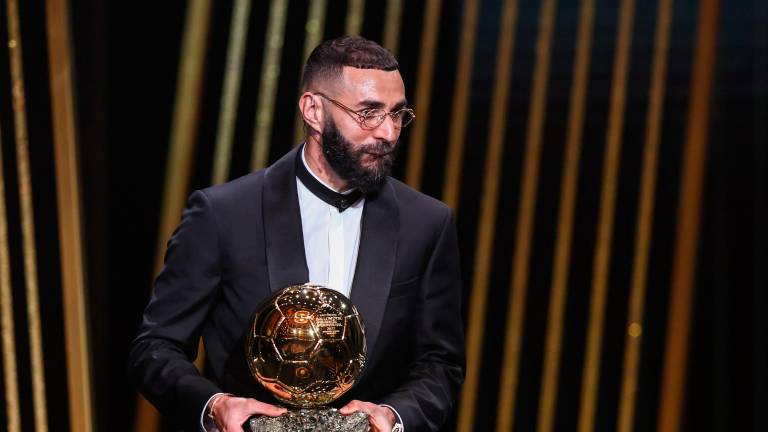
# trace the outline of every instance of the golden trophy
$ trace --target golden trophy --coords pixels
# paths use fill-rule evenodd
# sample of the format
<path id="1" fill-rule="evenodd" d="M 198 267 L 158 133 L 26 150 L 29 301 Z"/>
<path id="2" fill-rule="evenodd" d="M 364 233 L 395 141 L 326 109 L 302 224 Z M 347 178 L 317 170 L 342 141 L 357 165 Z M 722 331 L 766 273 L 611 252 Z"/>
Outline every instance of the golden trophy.
<path id="1" fill-rule="evenodd" d="M 258 417 L 248 420 L 252 432 L 274 432 L 291 431 L 314 432 L 367 432 L 369 428 L 367 416 L 359 412 L 346 416 L 324 406 L 335 400 L 352 387 L 365 364 L 366 348 L 364 328 L 358 311 L 347 297 L 337 291 L 318 285 L 305 284 L 290 286 L 283 289 L 264 302 L 256 311 L 246 341 L 246 359 L 253 377 L 266 388 L 282 403 L 291 407 L 287 413 L 277 418 Z"/>

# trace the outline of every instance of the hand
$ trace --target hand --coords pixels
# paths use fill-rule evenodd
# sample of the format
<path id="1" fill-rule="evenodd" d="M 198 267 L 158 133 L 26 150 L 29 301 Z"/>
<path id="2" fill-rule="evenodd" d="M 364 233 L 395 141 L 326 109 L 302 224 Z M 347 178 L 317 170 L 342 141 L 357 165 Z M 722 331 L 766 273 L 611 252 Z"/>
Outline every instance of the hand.
<path id="1" fill-rule="evenodd" d="M 277 417 L 288 411 L 286 409 L 258 401 L 254 399 L 248 398 L 235 397 L 230 395 L 222 394 L 219 400 L 211 401 L 211 416 L 220 432 L 225 432 L 242 431 L 244 423 L 253 415 L 264 415 L 272 417 Z"/>
<path id="2" fill-rule="evenodd" d="M 391 432 L 397 420 L 393 411 L 388 408 L 371 403 L 357 400 L 353 400 L 339 410 L 340 414 L 347 415 L 351 414 L 356 411 L 360 411 L 367 414 L 369 422 L 373 432 Z"/>

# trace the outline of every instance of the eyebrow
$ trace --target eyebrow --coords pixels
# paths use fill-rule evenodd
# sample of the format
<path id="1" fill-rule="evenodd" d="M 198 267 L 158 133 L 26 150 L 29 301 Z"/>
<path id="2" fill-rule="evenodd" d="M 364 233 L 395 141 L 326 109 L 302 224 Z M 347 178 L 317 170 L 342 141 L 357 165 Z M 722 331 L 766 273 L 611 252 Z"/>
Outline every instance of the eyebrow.
<path id="1" fill-rule="evenodd" d="M 404 99 L 396 104 L 393 108 L 392 111 L 397 111 L 408 106 L 408 101 Z"/>
<path id="2" fill-rule="evenodd" d="M 356 106 L 362 109 L 381 109 L 385 107 L 385 105 L 383 102 L 375 100 L 366 99 L 358 103 Z M 408 105 L 408 101 L 404 99 L 399 102 L 393 107 L 392 111 L 396 111 Z"/>

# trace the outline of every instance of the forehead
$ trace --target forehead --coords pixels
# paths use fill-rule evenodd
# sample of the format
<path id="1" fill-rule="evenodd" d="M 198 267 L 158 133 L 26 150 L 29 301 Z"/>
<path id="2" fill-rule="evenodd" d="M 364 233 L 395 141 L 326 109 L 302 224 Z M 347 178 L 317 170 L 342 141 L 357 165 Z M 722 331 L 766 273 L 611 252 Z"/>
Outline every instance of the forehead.
<path id="1" fill-rule="evenodd" d="M 340 95 L 344 95 L 347 100 L 355 103 L 365 100 L 371 100 L 383 102 L 386 105 L 399 103 L 405 99 L 405 92 L 404 83 L 398 70 L 387 71 L 372 69 L 362 69 L 345 66 L 342 71 L 342 76 L 338 83 L 338 90 Z"/>

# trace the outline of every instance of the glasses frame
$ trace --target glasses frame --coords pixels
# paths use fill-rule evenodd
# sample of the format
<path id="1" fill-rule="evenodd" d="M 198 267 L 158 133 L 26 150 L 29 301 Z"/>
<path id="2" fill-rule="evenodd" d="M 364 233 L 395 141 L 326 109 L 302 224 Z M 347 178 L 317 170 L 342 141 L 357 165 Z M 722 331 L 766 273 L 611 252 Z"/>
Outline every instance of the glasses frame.
<path id="1" fill-rule="evenodd" d="M 366 119 L 369 119 L 373 117 L 367 117 L 364 113 L 372 111 L 385 111 L 377 108 L 368 108 L 357 111 L 326 95 L 320 92 L 314 92 L 313 94 L 320 96 L 329 101 L 338 107 L 344 110 L 352 116 L 359 124 L 362 129 L 371 130 L 378 128 L 386 120 L 386 116 L 388 116 L 392 119 L 394 127 L 397 129 L 401 129 L 409 125 L 416 117 L 413 109 L 407 108 L 402 108 L 395 111 L 385 112 L 383 117 L 381 115 L 379 122 L 374 126 L 370 126 L 366 125 Z M 411 115 L 411 119 L 406 123 L 398 126 L 395 120 L 395 116 L 400 114 L 405 111 Z"/>

